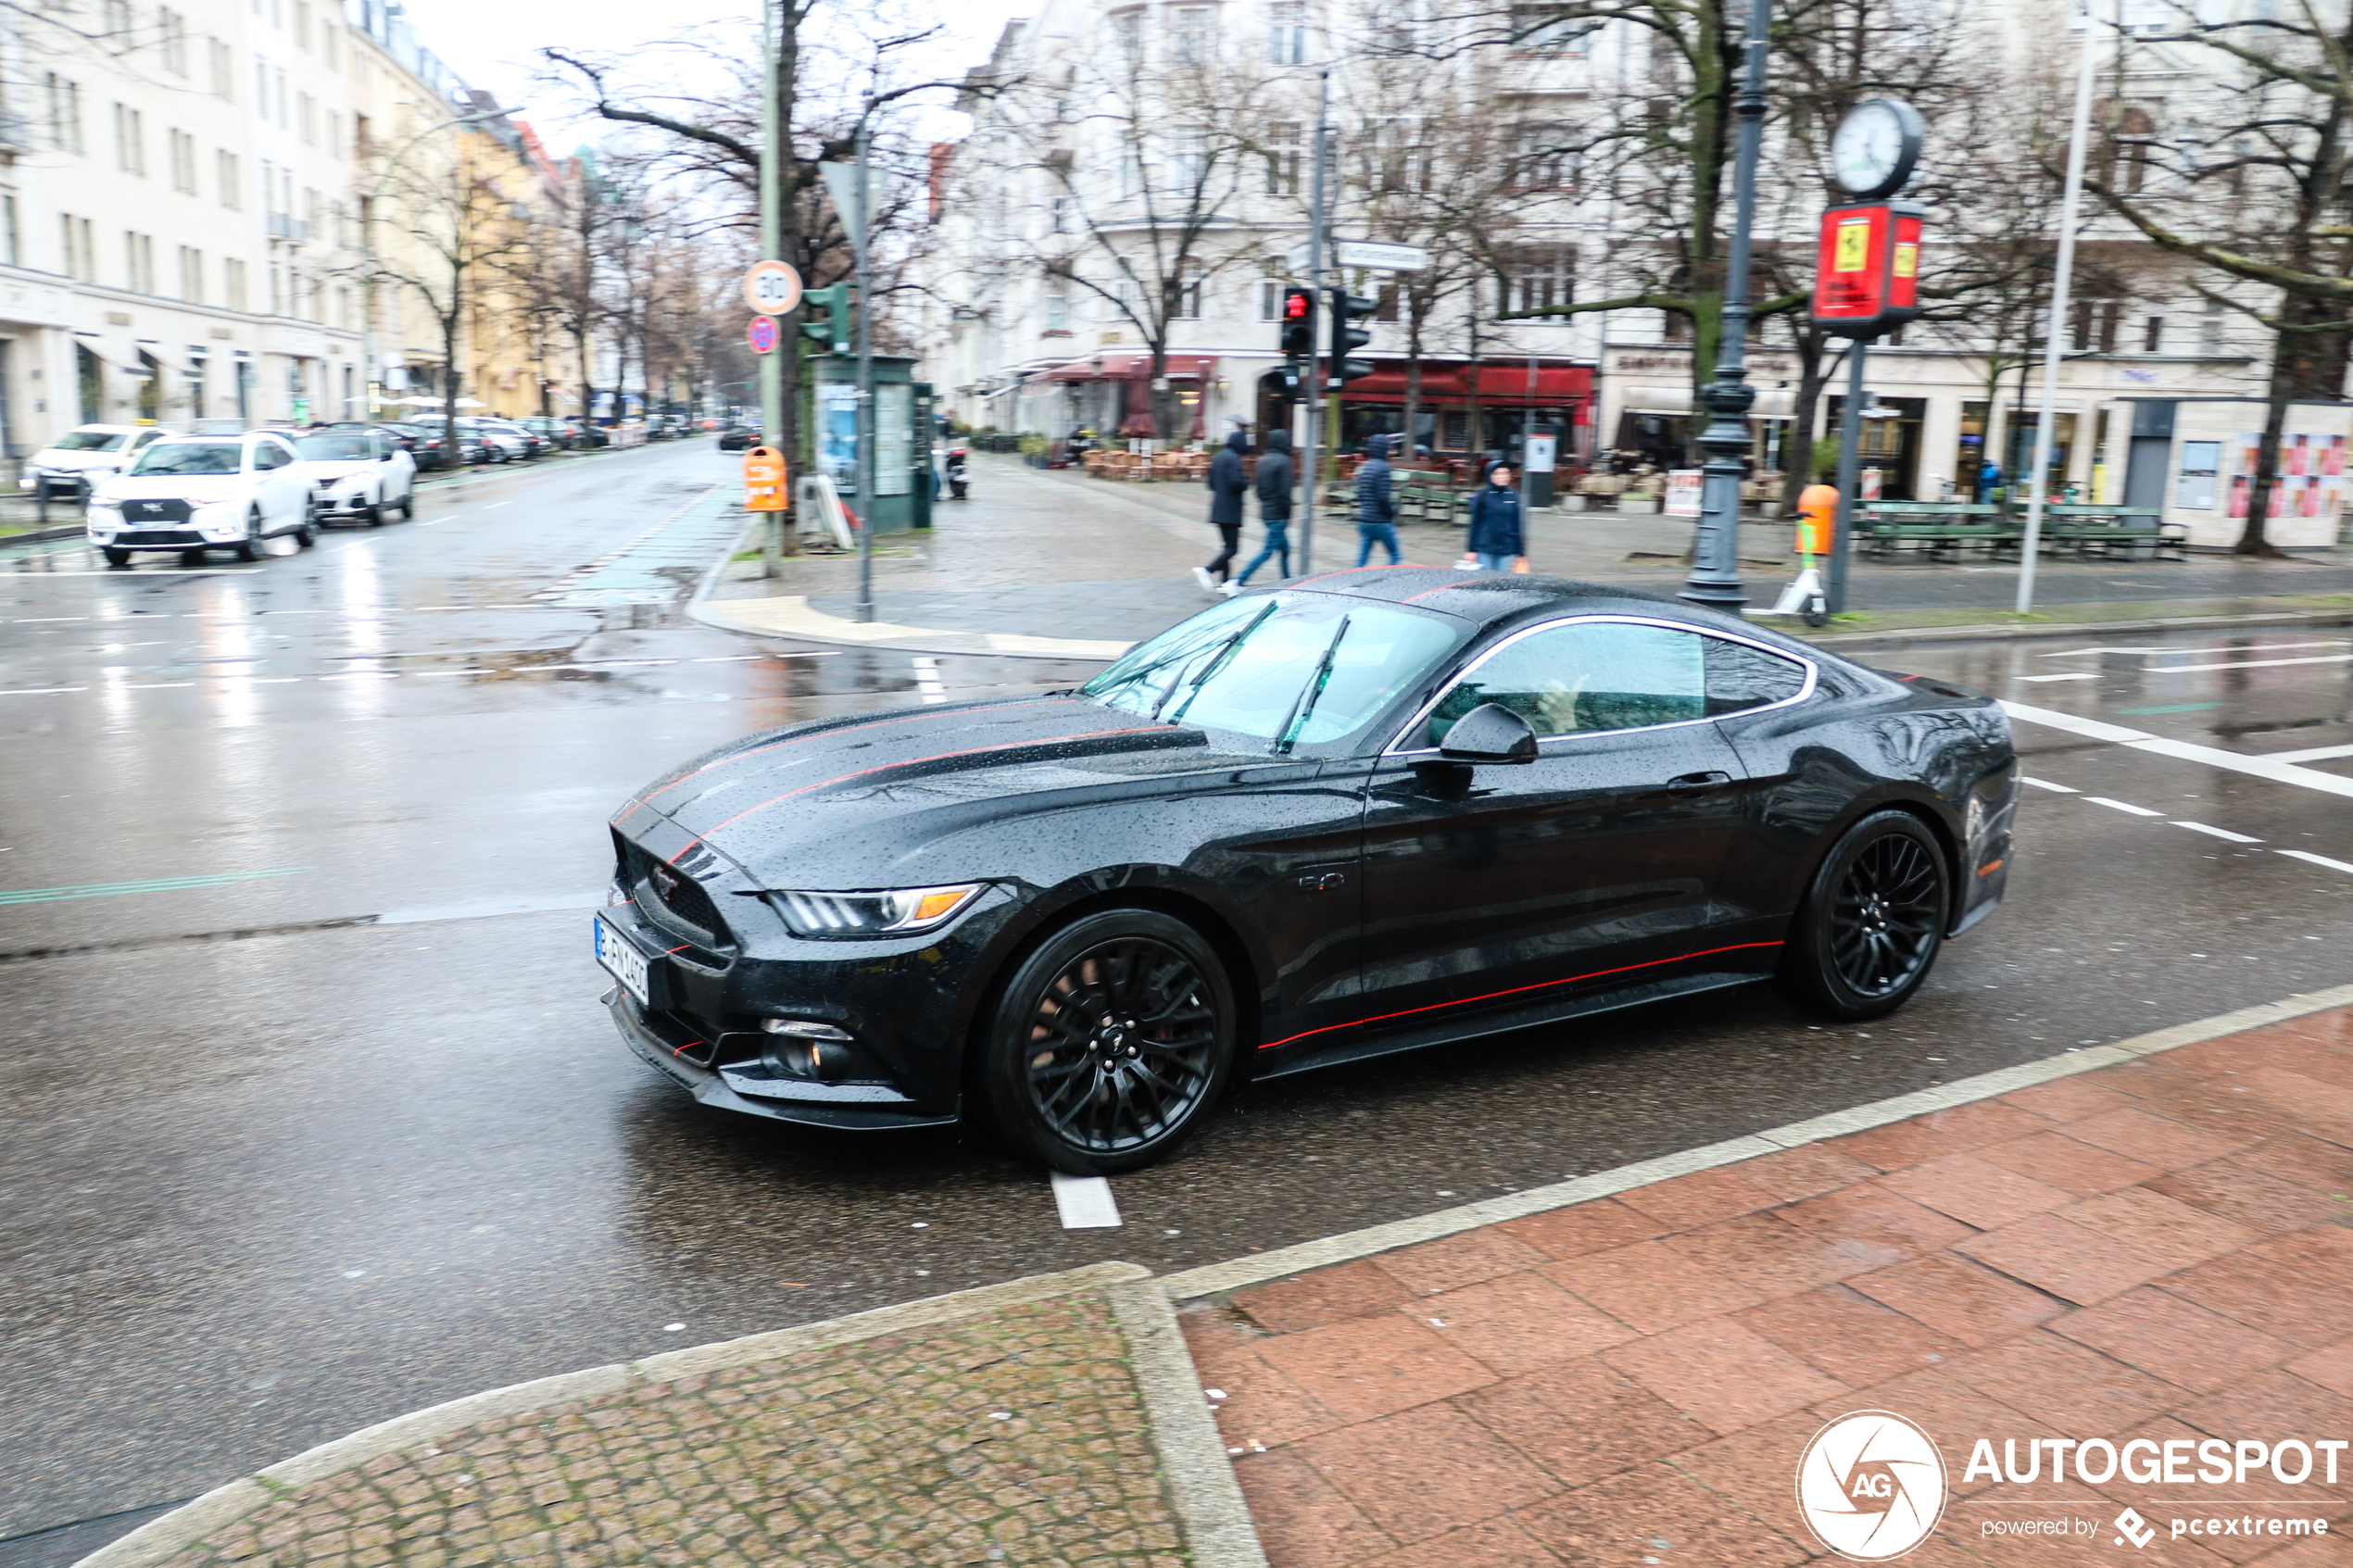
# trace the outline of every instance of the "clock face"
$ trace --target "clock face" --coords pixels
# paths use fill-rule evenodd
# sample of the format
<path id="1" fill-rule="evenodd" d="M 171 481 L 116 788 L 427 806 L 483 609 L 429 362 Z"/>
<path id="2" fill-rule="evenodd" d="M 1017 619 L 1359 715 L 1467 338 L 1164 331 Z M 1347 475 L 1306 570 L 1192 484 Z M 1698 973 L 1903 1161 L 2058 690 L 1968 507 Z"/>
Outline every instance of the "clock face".
<path id="1" fill-rule="evenodd" d="M 1833 175 L 1840 186 L 1851 194 L 1867 197 L 1886 194 L 1897 188 L 1908 175 L 1919 152 L 1919 133 L 1918 116 L 1894 100 L 1876 98 L 1861 103 L 1843 119 L 1833 135 L 1831 149 Z"/>

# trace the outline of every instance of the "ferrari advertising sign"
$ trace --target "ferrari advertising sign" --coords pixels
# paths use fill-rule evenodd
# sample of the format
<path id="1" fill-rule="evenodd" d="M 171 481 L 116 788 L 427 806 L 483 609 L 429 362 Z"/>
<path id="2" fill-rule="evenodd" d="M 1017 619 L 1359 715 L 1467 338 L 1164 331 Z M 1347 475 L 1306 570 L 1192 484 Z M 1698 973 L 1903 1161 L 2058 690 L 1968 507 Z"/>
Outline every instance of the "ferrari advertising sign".
<path id="1" fill-rule="evenodd" d="M 1822 216 L 1818 238 L 1817 280 L 1811 319 L 1833 334 L 1858 339 L 1877 338 L 1918 315 L 1918 281 L 1923 209 L 1911 203 L 1881 203 L 1829 207 Z"/>

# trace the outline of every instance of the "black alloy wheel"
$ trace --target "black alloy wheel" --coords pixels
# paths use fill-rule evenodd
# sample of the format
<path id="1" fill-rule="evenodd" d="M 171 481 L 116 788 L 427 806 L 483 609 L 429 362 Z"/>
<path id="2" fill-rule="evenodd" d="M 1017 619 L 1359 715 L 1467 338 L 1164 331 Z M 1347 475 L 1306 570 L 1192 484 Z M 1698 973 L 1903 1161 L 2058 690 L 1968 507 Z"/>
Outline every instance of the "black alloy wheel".
<path id="1" fill-rule="evenodd" d="M 1946 856 L 1926 825 L 1906 811 L 1889 809 L 1871 814 L 1849 829 L 1825 859 L 1793 922 L 1780 977 L 1793 999 L 1843 1021 L 1860 1021 L 1882 1016 L 1901 1007 L 1924 981 L 1940 950 L 1952 901 Z"/>
<path id="2" fill-rule="evenodd" d="M 996 1130 L 1014 1148 L 1061 1171 L 1110 1175 L 1158 1161 L 1192 1132 L 1232 1076 L 1237 1010 L 1223 963 L 1193 927 L 1158 911 L 1121 909 L 1086 917 L 1051 936 L 1018 966 L 997 1003 L 980 1065 L 982 1092 Z"/>

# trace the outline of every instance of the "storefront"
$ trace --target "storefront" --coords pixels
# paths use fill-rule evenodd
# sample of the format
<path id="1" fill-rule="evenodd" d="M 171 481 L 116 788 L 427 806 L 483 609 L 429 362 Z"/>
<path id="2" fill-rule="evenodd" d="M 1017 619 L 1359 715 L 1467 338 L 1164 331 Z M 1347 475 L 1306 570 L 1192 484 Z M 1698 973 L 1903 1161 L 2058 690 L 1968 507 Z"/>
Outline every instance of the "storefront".
<path id="1" fill-rule="evenodd" d="M 1105 437 L 1149 438 L 1155 436 L 1150 352 L 1141 350 L 1108 350 L 1056 366 L 1032 381 L 1038 391 L 1063 393 L 1059 407 L 1049 397 L 1025 398 L 1025 428 L 1062 440 L 1083 427 Z M 1170 352 L 1164 358 L 1164 375 L 1179 408 L 1173 439 L 1199 439 L 1206 434 L 1203 393 L 1215 372 L 1218 356 Z"/>
<path id="2" fill-rule="evenodd" d="M 1517 461 L 1529 429 L 1554 433 L 1571 451 L 1579 447 L 1574 434 L 1590 420 L 1592 377 L 1591 366 L 1560 360 L 1517 359 L 1484 362 L 1475 368 L 1462 361 L 1423 361 L 1413 445 L 1416 451 L 1441 454 L 1504 453 Z M 1349 382 L 1341 392 L 1340 449 L 1358 450 L 1373 435 L 1395 435 L 1403 433 L 1407 366 L 1402 359 L 1375 359 L 1373 374 Z"/>

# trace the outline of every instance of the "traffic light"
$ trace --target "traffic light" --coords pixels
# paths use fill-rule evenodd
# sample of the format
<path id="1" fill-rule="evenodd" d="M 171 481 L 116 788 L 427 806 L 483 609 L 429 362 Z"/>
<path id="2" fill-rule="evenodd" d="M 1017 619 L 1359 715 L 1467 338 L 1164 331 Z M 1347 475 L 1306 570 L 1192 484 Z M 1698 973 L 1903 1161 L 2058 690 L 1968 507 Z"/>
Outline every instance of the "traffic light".
<path id="1" fill-rule="evenodd" d="M 1304 361 L 1314 356 L 1315 332 L 1314 295 L 1307 287 L 1291 286 L 1285 288 L 1282 306 L 1280 345 L 1281 351 L 1286 358 Z"/>
<path id="2" fill-rule="evenodd" d="M 845 280 L 824 288 L 805 291 L 802 302 L 803 319 L 799 329 L 803 335 L 837 355 L 850 352 L 849 285 Z"/>
<path id="3" fill-rule="evenodd" d="M 1348 381 L 1370 375 L 1374 369 L 1368 362 L 1347 358 L 1348 352 L 1370 342 L 1371 331 L 1354 324 L 1378 308 L 1378 299 L 1350 295 L 1344 288 L 1334 287 L 1329 290 L 1330 338 L 1324 379 L 1327 387 L 1339 387 Z"/>

